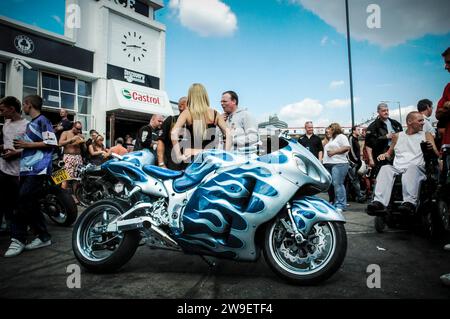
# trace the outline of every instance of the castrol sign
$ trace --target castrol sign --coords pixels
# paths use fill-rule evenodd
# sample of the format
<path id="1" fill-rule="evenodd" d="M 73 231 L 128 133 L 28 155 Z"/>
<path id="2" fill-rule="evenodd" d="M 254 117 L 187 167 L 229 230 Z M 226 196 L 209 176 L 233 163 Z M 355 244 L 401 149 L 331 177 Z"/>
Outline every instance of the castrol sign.
<path id="1" fill-rule="evenodd" d="M 160 97 L 158 96 L 149 95 L 148 93 L 135 91 L 136 90 L 122 89 L 122 94 L 126 99 L 137 102 L 153 104 L 154 105 L 161 105 Z"/>
<path id="2" fill-rule="evenodd" d="M 127 82 L 114 80 L 108 80 L 108 97 L 106 110 L 111 110 L 122 109 L 150 114 L 173 115 L 172 107 L 165 91 L 139 85 L 132 84 Z"/>

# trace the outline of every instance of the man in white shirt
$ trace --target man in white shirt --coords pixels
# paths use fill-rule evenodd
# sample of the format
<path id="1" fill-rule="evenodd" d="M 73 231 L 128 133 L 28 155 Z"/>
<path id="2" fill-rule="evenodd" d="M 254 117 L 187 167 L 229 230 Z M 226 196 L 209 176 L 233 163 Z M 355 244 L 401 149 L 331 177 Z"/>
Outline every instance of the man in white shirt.
<path id="1" fill-rule="evenodd" d="M 434 138 L 436 134 L 436 132 L 435 128 L 433 128 L 430 117 L 432 114 L 433 107 L 432 106 L 433 102 L 427 99 L 423 99 L 418 102 L 417 107 L 418 111 L 422 114 L 424 118 L 424 122 L 423 131 L 431 133 Z"/>
<path id="2" fill-rule="evenodd" d="M 407 131 L 394 134 L 390 147 L 387 152 L 378 156 L 378 160 L 384 160 L 391 157 L 393 152 L 395 152 L 393 165 L 386 165 L 382 166 L 376 180 L 374 201 L 367 206 L 367 213 L 370 215 L 378 215 L 385 212 L 385 208 L 389 205 L 393 185 L 396 175 L 402 175 L 402 187 L 403 201 L 399 209 L 404 212 L 411 213 L 415 212 L 417 202 L 420 183 L 426 178 L 424 168 L 425 164 L 420 142 L 427 141 L 437 156 L 440 156 L 431 133 L 423 131 L 424 121 L 423 115 L 419 112 L 415 111 L 409 113 L 406 118 L 407 126 Z"/>
<path id="3" fill-rule="evenodd" d="M 15 97 L 9 96 L 0 100 L 0 116 L 5 117 L 5 123 L 2 130 L 3 136 L 3 144 L 0 145 L 0 154 L 1 152 L 0 163 L 0 226 L 4 215 L 6 224 L 10 223 L 19 193 L 19 179 L 21 150 L 15 149 L 13 145 L 13 140 L 23 136 L 25 133 L 28 121 L 22 118 L 20 113 L 21 107 L 21 102 Z"/>

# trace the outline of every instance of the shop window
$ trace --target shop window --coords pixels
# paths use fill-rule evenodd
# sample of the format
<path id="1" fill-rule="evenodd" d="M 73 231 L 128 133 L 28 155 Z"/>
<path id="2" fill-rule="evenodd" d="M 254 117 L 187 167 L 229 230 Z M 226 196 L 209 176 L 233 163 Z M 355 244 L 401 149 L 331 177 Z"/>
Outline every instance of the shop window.
<path id="1" fill-rule="evenodd" d="M 6 64 L 0 62 L 0 98 L 3 98 L 6 94 Z"/>
<path id="2" fill-rule="evenodd" d="M 23 73 L 23 97 L 25 97 L 29 95 L 34 95 L 38 94 L 38 71 L 33 69 L 28 69 L 24 68 Z"/>
<path id="3" fill-rule="evenodd" d="M 44 105 L 48 107 L 62 108 L 76 111 L 76 90 L 75 92 L 76 84 L 76 79 L 48 73 L 42 72 L 42 94 Z"/>

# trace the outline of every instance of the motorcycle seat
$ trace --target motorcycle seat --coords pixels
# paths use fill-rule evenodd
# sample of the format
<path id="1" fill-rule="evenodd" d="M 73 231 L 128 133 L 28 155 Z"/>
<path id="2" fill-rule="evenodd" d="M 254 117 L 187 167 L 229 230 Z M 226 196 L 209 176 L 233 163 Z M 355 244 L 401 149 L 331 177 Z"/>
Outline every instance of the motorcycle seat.
<path id="1" fill-rule="evenodd" d="M 90 166 L 86 167 L 86 173 L 90 175 L 102 175 L 104 173 L 101 166 L 92 165 L 88 165 Z"/>
<path id="2" fill-rule="evenodd" d="M 177 171 L 164 168 L 153 165 L 144 165 L 143 167 L 143 171 L 149 175 L 157 178 L 162 180 L 173 179 L 180 177 L 183 175 L 183 171 Z"/>

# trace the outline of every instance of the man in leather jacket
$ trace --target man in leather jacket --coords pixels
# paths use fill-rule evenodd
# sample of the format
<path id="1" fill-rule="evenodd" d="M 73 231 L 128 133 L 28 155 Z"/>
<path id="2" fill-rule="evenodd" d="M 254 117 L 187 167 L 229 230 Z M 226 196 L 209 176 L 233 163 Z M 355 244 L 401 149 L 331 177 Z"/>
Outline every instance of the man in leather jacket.
<path id="1" fill-rule="evenodd" d="M 394 133 L 397 133 L 403 130 L 401 124 L 397 121 L 389 118 L 389 110 L 388 105 L 384 103 L 380 103 L 377 108 L 378 115 L 377 119 L 368 126 L 366 133 L 366 138 L 365 143 L 370 167 L 377 167 L 377 171 L 382 165 L 388 164 L 386 161 L 378 161 L 377 157 L 387 151 L 391 143 L 392 137 Z"/>

